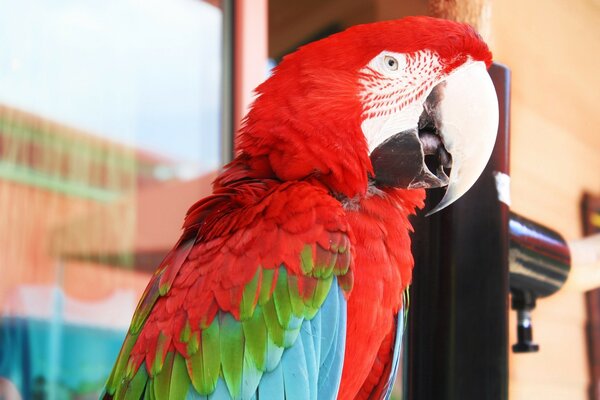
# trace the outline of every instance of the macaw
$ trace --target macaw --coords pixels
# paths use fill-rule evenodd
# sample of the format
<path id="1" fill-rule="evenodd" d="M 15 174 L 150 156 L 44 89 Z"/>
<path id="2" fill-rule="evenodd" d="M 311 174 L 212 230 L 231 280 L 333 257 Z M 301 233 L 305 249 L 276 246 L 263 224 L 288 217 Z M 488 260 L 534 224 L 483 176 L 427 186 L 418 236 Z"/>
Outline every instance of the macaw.
<path id="1" fill-rule="evenodd" d="M 494 146 L 498 122 L 498 106 L 494 87 L 486 71 L 492 55 L 478 34 L 469 25 L 426 17 L 413 17 L 361 25 L 304 46 L 284 58 L 269 78 L 256 89 L 257 96 L 237 135 L 238 154 L 214 181 L 213 194 L 194 203 L 185 217 L 182 236 L 154 273 L 138 305 L 120 353 L 105 387 L 103 399 L 388 399 L 397 369 L 406 307 L 403 293 L 411 282 L 410 215 L 424 206 L 424 188 L 448 187 L 436 211 L 452 203 L 470 188 L 483 170 Z"/>

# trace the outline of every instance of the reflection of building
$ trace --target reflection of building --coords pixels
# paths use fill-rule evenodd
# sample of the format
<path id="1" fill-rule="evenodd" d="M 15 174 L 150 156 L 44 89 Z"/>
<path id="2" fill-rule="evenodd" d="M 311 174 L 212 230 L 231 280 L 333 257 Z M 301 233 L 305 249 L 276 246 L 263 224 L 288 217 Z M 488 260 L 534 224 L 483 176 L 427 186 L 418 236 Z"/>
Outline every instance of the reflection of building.
<path id="1" fill-rule="evenodd" d="M 177 239 L 179 226 L 187 207 L 205 193 L 212 178 L 211 174 L 189 181 L 162 181 L 156 177 L 157 168 L 173 166 L 173 162 L 47 120 L 24 112 L 1 106 L 0 111 L 0 222 L 4 226 L 0 231 L 0 265 L 17 267 L 8 268 L 0 287 L 0 297 L 15 282 L 42 283 L 56 282 L 56 264 L 60 259 L 67 269 L 72 263 L 85 264 L 90 268 L 116 265 L 136 269 L 152 270 L 153 266 Z M 82 291 L 75 286 L 64 286 L 68 292 Z M 72 275 L 70 271 L 62 274 L 68 285 Z M 86 287 L 84 297 L 95 297 Z M 100 296 L 103 290 L 95 285 L 94 289 Z M 75 282 L 81 282 L 80 274 L 76 274 Z"/>
<path id="2" fill-rule="evenodd" d="M 92 393 L 101 387 L 118 351 L 131 314 L 152 270 L 178 238 L 179 228 L 187 207 L 208 191 L 213 173 L 189 181 L 161 180 L 156 173 L 158 168 L 173 167 L 175 163 L 11 108 L 0 106 L 0 271 L 0 298 L 4 319 L 0 321 L 0 338 L 16 338 L 19 344 L 0 341 L 0 375 L 9 376 L 24 394 L 33 394 L 29 381 L 35 377 L 12 376 L 13 370 L 48 372 L 44 380 L 58 382 L 54 390 Z M 83 366 L 77 378 L 72 372 L 74 364 Z M 69 380 L 60 378 L 69 371 Z M 74 342 L 79 348 L 70 352 Z"/>

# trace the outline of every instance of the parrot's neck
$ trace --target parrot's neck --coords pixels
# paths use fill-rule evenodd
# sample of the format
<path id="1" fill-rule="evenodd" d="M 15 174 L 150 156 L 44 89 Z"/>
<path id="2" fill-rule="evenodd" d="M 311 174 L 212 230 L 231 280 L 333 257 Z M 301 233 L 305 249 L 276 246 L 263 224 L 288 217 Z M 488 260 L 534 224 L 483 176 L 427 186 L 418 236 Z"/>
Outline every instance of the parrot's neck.
<path id="1" fill-rule="evenodd" d="M 280 182 L 299 181 L 304 181 L 324 188 L 328 191 L 345 206 L 352 207 L 361 199 L 379 191 L 368 179 L 366 170 L 354 173 L 354 169 L 347 169 L 340 166 L 336 167 L 336 173 L 331 171 L 326 174 L 314 170 L 304 173 L 298 172 L 290 176 L 277 170 L 277 161 L 273 161 L 271 154 L 260 155 L 256 156 L 245 153 L 241 153 L 231 162 L 224 167 L 223 171 L 216 179 L 214 183 L 214 189 L 230 186 L 239 182 L 258 179 L 263 180 L 275 180 Z M 293 159 L 287 165 L 293 169 Z"/>

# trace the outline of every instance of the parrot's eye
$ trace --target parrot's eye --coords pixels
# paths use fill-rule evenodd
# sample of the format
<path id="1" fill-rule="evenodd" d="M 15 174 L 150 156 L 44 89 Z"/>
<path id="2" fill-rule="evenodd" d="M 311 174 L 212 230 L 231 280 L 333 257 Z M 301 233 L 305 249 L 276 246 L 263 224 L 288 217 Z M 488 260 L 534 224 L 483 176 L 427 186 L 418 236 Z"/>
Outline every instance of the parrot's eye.
<path id="1" fill-rule="evenodd" d="M 407 64 L 406 55 L 385 50 L 384 50 L 372 59 L 367 66 L 370 69 L 384 75 L 397 78 L 399 74 L 403 71 Z"/>
<path id="2" fill-rule="evenodd" d="M 397 59 L 391 56 L 385 56 L 384 60 L 384 64 L 388 70 L 394 71 L 398 69 L 398 63 Z"/>

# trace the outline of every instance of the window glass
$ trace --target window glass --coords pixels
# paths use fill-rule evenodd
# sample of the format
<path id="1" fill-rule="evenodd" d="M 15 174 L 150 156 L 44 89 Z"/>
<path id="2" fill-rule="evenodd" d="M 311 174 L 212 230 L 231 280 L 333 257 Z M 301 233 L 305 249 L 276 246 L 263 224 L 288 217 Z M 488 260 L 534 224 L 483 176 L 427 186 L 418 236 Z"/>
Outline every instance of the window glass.
<path id="1" fill-rule="evenodd" d="M 210 184 L 220 163 L 222 12 L 218 1 L 182 0 L 53 0 L 0 0 L 0 398 L 16 393 L 23 399 L 97 398 L 119 350 L 132 313 L 153 269 L 178 238 L 180 226 L 188 206 L 210 192 Z"/>

